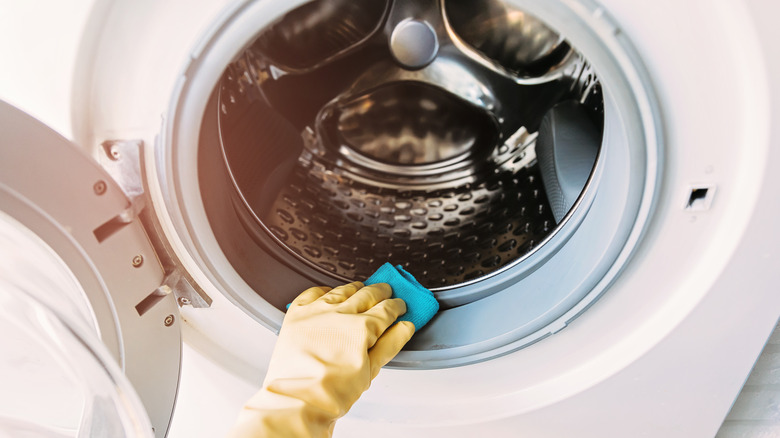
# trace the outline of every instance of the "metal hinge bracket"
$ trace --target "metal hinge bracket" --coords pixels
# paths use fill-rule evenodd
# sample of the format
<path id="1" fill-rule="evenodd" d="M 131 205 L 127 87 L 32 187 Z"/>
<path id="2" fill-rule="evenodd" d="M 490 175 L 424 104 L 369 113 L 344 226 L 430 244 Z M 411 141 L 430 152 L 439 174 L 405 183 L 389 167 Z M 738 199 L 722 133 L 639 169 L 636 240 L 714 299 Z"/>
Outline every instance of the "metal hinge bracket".
<path id="1" fill-rule="evenodd" d="M 98 159 L 100 164 L 119 186 L 130 202 L 130 207 L 119 215 L 120 219 L 129 223 L 139 217 L 143 225 L 161 264 L 167 274 L 159 290 L 172 291 L 179 307 L 187 305 L 197 308 L 209 308 L 213 300 L 195 284 L 182 268 L 173 252 L 163 238 L 159 225 L 151 208 L 151 204 L 148 200 L 144 184 L 144 142 L 140 140 L 109 140 L 102 143 Z"/>

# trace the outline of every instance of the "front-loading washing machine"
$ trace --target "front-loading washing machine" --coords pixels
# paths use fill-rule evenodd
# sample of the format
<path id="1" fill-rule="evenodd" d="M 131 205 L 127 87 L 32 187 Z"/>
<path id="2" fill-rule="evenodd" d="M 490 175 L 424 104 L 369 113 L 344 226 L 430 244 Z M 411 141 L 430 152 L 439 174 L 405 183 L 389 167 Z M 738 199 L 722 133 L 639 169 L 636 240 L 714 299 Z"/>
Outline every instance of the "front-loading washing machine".
<path id="1" fill-rule="evenodd" d="M 777 158 L 778 57 L 770 47 L 777 33 L 768 21 L 777 6 L 755 1 L 720 1 L 703 4 L 509 0 L 453 1 L 164 2 L 98 1 L 86 4 L 81 20 L 59 24 L 75 43 L 64 72 L 71 142 L 10 106 L 2 106 L 3 299 L 10 304 L 9 331 L 36 341 L 7 344 L 8 381 L 2 423 L 8 431 L 40 429 L 65 436 L 152 432 L 159 436 L 209 436 L 226 432 L 244 399 L 259 386 L 286 304 L 305 287 L 361 279 L 387 260 L 404 265 L 435 293 L 444 310 L 398 355 L 336 428 L 336 436 L 472 436 L 483 432 L 499 436 L 708 436 L 717 430 L 780 314 L 775 293 L 778 234 L 773 226 L 779 183 L 770 168 Z M 31 50 L 18 63 L 36 59 L 30 77 L 46 78 L 47 52 Z M 35 401 L 51 393 L 54 401 L 37 411 Z M 54 366 L 36 374 L 33 364 Z"/>

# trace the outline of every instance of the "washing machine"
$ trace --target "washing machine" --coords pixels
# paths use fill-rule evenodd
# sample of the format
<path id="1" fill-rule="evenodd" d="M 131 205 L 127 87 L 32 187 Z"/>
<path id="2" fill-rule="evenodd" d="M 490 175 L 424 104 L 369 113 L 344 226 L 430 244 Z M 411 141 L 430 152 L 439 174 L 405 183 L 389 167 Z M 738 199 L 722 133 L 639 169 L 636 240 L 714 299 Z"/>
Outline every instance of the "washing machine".
<path id="1" fill-rule="evenodd" d="M 717 432 L 780 315 L 777 218 L 780 180 L 772 168 L 780 161 L 780 58 L 772 43 L 780 38 L 772 20 L 779 8 L 767 1 L 643 2 L 574 0 L 166 1 L 94 0 L 65 5 L 43 0 L 30 5 L 3 4 L 4 74 L 0 115 L 0 220 L 3 341 L 0 433 L 63 436 L 217 436 L 227 432 L 243 402 L 259 388 L 287 304 L 304 288 L 362 279 L 387 260 L 404 266 L 435 294 L 443 309 L 394 359 L 336 428 L 335 436 L 712 436 Z"/>

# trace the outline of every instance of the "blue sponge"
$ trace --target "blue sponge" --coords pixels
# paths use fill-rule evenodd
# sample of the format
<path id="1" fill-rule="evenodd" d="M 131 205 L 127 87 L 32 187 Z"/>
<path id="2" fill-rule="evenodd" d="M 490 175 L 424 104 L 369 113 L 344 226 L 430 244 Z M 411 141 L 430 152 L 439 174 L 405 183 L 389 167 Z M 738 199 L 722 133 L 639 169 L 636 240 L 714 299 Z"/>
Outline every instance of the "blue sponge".
<path id="1" fill-rule="evenodd" d="M 385 263 L 372 275 L 364 282 L 365 286 L 377 283 L 387 283 L 393 288 L 393 298 L 401 298 L 406 302 L 407 308 L 407 312 L 403 315 L 396 321 L 409 321 L 413 323 L 416 330 L 420 330 L 423 326 L 427 324 L 439 310 L 439 305 L 433 295 L 433 293 L 424 287 L 410 274 L 399 265 L 395 267 L 389 263 Z"/>

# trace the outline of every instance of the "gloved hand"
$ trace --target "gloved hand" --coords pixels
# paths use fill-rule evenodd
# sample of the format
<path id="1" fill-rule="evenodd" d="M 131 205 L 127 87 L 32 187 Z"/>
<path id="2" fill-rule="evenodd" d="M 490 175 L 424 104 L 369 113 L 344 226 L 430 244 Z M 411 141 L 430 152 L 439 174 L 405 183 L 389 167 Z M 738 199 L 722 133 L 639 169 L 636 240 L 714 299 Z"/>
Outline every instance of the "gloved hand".
<path id="1" fill-rule="evenodd" d="M 327 437 L 331 435 L 336 420 L 345 414 L 368 387 L 381 368 L 395 356 L 412 336 L 415 330 L 414 325 L 406 320 L 392 326 L 397 317 L 406 312 L 406 305 L 402 299 L 390 299 L 393 290 L 384 282 L 365 287 L 359 281 L 335 288 L 317 287 L 306 290 L 292 302 L 287 312 L 276 344 L 262 389 L 246 403 L 230 436 L 237 437 Z"/>

